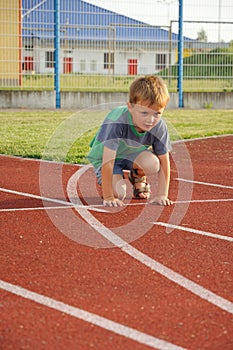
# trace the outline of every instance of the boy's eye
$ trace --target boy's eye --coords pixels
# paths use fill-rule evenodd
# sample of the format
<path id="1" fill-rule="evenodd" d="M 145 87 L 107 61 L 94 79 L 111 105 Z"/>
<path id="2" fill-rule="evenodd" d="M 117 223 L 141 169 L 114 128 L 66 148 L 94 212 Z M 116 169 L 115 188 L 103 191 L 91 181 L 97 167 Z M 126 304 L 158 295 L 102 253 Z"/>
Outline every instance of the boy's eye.
<path id="1" fill-rule="evenodd" d="M 154 112 L 154 113 L 149 112 L 145 111 L 143 111 L 140 113 L 144 116 L 153 115 L 153 117 L 157 119 L 158 118 L 161 116 L 161 113 Z"/>
<path id="2" fill-rule="evenodd" d="M 133 106 L 137 112 L 141 115 L 145 117 L 151 115 L 152 115 L 157 119 L 161 117 L 161 113 L 159 112 L 157 112 L 151 109 L 144 109 L 140 106 L 139 106 L 136 104 L 132 104 L 132 108 Z"/>

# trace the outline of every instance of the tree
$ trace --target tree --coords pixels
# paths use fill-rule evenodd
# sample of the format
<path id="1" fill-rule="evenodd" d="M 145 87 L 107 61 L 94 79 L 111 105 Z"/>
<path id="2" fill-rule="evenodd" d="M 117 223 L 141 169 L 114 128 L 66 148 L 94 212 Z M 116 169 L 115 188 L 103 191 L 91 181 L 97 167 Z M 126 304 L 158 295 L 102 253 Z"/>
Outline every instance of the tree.
<path id="1" fill-rule="evenodd" d="M 197 31 L 197 40 L 203 42 L 207 42 L 208 40 L 206 31 L 202 28 L 198 33 Z"/>

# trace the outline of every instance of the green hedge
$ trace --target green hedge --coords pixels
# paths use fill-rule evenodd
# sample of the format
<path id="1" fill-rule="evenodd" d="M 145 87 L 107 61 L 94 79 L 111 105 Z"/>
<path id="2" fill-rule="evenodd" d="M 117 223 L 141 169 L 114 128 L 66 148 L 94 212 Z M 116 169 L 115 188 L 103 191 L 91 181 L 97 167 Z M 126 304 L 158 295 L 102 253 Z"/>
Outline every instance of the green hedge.
<path id="1" fill-rule="evenodd" d="M 209 77 L 215 77 L 233 78 L 233 48 L 231 47 L 226 49 L 222 49 L 218 48 L 206 53 L 201 53 L 195 54 L 189 57 L 184 58 L 183 63 L 183 78 L 189 78 L 194 77 L 198 79 Z M 177 65 L 172 66 L 170 70 L 172 77 L 178 77 L 178 63 Z M 164 69 L 166 70 L 160 72 L 160 75 L 164 78 L 168 77 L 169 73 L 169 69 Z"/>

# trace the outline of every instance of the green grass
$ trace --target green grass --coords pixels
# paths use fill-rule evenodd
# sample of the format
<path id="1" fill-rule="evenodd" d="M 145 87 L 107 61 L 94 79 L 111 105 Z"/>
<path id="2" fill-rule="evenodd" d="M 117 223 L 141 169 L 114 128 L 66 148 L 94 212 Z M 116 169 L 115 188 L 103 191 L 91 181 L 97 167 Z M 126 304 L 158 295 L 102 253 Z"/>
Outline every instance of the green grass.
<path id="1" fill-rule="evenodd" d="M 75 74 L 61 74 L 61 91 L 81 91 L 88 92 L 92 91 L 99 92 L 128 92 L 128 88 L 130 84 L 135 78 L 135 76 L 111 76 Z M 205 76 L 189 74 L 183 78 L 183 91 L 188 92 L 193 91 L 197 92 L 202 91 L 208 92 L 221 91 L 233 91 L 233 84 L 232 75 L 226 76 Z M 32 75 L 28 74 L 23 76 L 22 85 L 17 87 L 1 87 L 1 89 L 6 90 L 54 90 L 54 79 L 53 75 L 39 74 Z M 177 92 L 177 68 L 176 66 L 171 68 L 173 69 L 172 78 L 168 80 L 168 70 L 161 71 L 160 74 L 164 79 L 169 88 L 169 92 Z"/>
<path id="2" fill-rule="evenodd" d="M 89 147 L 89 143 L 97 130 L 107 111 L 98 111 L 85 110 L 76 112 L 58 111 L 0 111 L 0 153 L 3 154 L 34 158 L 40 158 L 52 160 L 63 161 L 71 163 L 87 163 L 86 157 Z M 204 109 L 202 110 L 167 110 L 164 114 L 164 118 L 167 122 L 172 140 L 193 138 L 225 134 L 233 134 L 233 110 L 216 110 Z"/>

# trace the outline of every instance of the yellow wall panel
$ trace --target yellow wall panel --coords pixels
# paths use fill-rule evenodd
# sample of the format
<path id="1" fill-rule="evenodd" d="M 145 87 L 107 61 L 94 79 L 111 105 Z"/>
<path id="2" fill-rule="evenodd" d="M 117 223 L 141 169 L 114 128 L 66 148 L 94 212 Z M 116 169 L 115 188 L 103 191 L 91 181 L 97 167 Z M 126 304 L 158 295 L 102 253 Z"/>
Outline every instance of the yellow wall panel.
<path id="1" fill-rule="evenodd" d="M 20 85 L 21 62 L 21 8 L 19 0 L 0 0 L 0 81 L 4 81 L 4 85 L 16 85 L 16 86 Z"/>

